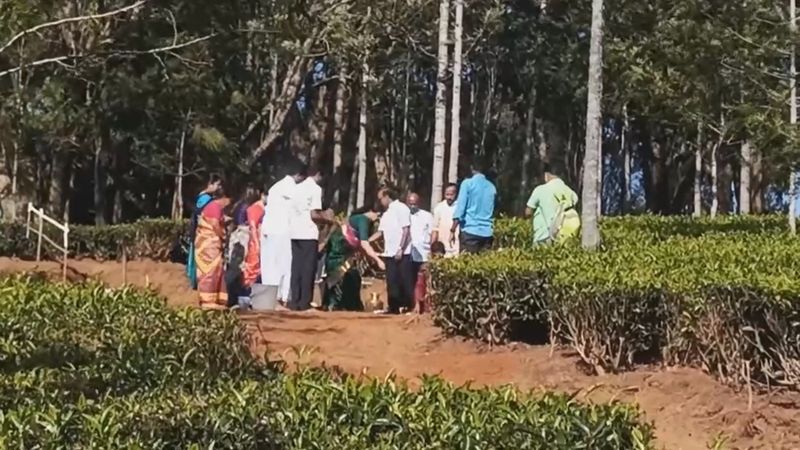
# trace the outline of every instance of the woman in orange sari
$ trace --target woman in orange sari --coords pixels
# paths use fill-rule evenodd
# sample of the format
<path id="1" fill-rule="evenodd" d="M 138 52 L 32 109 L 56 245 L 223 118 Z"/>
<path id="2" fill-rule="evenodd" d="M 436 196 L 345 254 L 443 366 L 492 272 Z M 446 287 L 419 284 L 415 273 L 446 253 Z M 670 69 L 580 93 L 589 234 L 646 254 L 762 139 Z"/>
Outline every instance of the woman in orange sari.
<path id="1" fill-rule="evenodd" d="M 260 198 L 249 206 L 246 211 L 249 236 L 248 247 L 245 260 L 244 281 L 244 286 L 249 289 L 256 283 L 260 282 L 261 271 L 260 266 L 260 261 L 261 247 L 260 249 L 261 238 L 260 229 L 265 210 L 266 194 L 261 190 Z"/>
<path id="2" fill-rule="evenodd" d="M 227 197 L 212 201 L 207 205 L 199 216 L 195 241 L 195 255 L 197 271 L 198 288 L 201 308 L 208 309 L 224 309 L 227 304 L 227 293 L 224 281 L 224 251 L 226 231 L 224 209 L 229 205 L 230 201 Z"/>

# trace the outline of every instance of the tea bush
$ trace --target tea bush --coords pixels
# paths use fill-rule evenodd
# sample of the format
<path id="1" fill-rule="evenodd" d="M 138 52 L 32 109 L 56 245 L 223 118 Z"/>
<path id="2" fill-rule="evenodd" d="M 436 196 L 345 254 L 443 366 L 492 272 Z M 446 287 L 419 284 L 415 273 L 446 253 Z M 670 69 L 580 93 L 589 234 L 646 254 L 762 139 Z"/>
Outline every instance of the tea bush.
<path id="1" fill-rule="evenodd" d="M 767 386 L 777 384 L 800 388 L 800 249 L 800 241 L 786 236 L 772 219 L 729 221 L 732 226 L 710 223 L 685 230 L 674 225 L 680 221 L 646 218 L 631 220 L 643 228 L 632 227 L 632 238 L 623 238 L 623 228 L 613 220 L 604 223 L 611 240 L 606 250 L 589 254 L 573 246 L 502 250 L 484 255 L 441 261 L 433 266 L 434 319 L 446 332 L 480 339 L 493 344 L 517 338 L 520 333 L 551 336 L 552 342 L 569 346 L 598 371 L 630 369 L 637 362 L 650 361 L 701 366 L 733 385 L 752 381 Z M 651 239 L 643 237 L 652 229 Z"/>
<path id="2" fill-rule="evenodd" d="M 334 371 L 308 369 L 284 373 L 279 365 L 262 363 L 248 352 L 245 333 L 235 315 L 227 313 L 168 309 L 162 300 L 149 293 L 127 290 L 117 291 L 89 285 L 56 285 L 21 278 L 0 280 L 0 370 L 0 448 L 119 448 L 162 449 L 187 448 L 318 449 L 449 449 L 466 448 L 575 449 L 647 449 L 653 447 L 652 429 L 633 407 L 617 403 L 597 405 L 582 404 L 564 395 L 524 394 L 510 388 L 475 390 L 455 387 L 436 378 L 423 379 L 422 387 L 413 391 L 397 380 L 359 380 Z"/>
<path id="3" fill-rule="evenodd" d="M 144 258 L 162 261 L 172 259 L 180 238 L 186 233 L 186 222 L 161 219 L 146 219 L 129 224 L 98 226 L 84 225 L 70 225 L 70 258 L 89 258 L 100 260 L 119 259 L 122 255 L 122 249 L 126 248 L 129 259 Z M 36 254 L 35 237 L 26 238 L 25 224 L 13 223 L 0 224 L 0 256 L 33 259 Z M 60 258 L 61 254 L 56 254 L 50 246 L 43 244 L 43 256 L 49 258 Z M 57 232 L 50 237 L 58 236 Z"/>

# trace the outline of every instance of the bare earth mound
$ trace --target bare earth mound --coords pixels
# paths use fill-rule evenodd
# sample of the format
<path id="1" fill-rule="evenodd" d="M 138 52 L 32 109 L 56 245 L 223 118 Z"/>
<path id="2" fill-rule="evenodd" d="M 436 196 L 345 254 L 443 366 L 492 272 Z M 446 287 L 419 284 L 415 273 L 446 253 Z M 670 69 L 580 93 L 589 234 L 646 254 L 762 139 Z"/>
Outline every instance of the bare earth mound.
<path id="1" fill-rule="evenodd" d="M 800 449 L 800 396 L 793 394 L 755 396 L 748 411 L 748 396 L 722 386 L 700 371 L 692 369 L 673 369 L 667 370 L 644 368 L 631 373 L 598 377 L 582 373 L 574 356 L 546 347 L 519 345 L 490 349 L 471 342 L 443 338 L 429 318 L 389 317 L 348 313 L 281 313 L 249 314 L 242 317 L 253 332 L 254 351 L 261 352 L 267 349 L 292 363 L 297 362 L 337 366 L 351 373 L 383 377 L 392 373 L 412 381 L 423 374 L 437 374 L 457 384 L 470 382 L 475 386 L 512 384 L 524 389 L 542 389 L 576 393 L 579 398 L 596 401 L 615 399 L 637 403 L 655 425 L 660 445 L 669 450 L 705 449 L 719 434 L 728 438 L 727 449 Z M 149 286 L 157 290 L 175 306 L 193 306 L 196 302 L 195 293 L 187 288 L 182 265 L 147 261 L 135 261 L 128 264 L 127 282 L 137 286 Z M 69 280 L 97 279 L 114 287 L 123 283 L 121 263 L 85 260 L 70 262 Z M 60 265 L 49 262 L 37 263 L 0 258 L 0 273 L 41 272 L 53 277 L 60 277 Z M 368 289 L 381 291 L 380 284 Z"/>

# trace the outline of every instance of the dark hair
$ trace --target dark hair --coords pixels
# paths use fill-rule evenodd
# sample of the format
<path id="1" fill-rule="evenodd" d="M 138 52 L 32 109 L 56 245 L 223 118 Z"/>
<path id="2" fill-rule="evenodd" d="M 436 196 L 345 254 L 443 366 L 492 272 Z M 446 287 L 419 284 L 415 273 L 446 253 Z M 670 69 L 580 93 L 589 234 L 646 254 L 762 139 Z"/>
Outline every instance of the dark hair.
<path id="1" fill-rule="evenodd" d="M 382 187 L 381 191 L 384 195 L 388 197 L 392 200 L 397 200 L 399 197 L 398 191 L 392 187 Z"/>
<path id="2" fill-rule="evenodd" d="M 224 178 L 218 173 L 211 173 L 208 178 L 208 185 L 216 183 L 219 183 L 224 184 Z"/>
<path id="3" fill-rule="evenodd" d="M 443 255 L 447 252 L 443 243 L 439 241 L 438 241 L 431 243 L 430 250 L 432 254 L 439 255 Z"/>
<path id="4" fill-rule="evenodd" d="M 308 166 L 304 163 L 298 159 L 292 158 L 287 162 L 285 166 L 287 175 L 291 176 L 295 176 L 299 175 L 305 177 L 308 171 Z"/>
<path id="5" fill-rule="evenodd" d="M 445 191 L 451 187 L 456 189 L 457 191 L 458 189 L 458 184 L 456 183 L 447 183 L 444 188 L 444 192 Z"/>
<path id="6" fill-rule="evenodd" d="M 231 210 L 233 214 L 237 213 L 241 207 L 248 207 L 260 199 L 261 193 L 253 184 L 248 184 L 242 192 L 238 200 Z"/>
<path id="7" fill-rule="evenodd" d="M 354 210 L 351 214 L 352 215 L 356 215 L 365 214 L 371 212 L 377 212 L 378 208 L 374 205 L 366 205 L 361 207 Z"/>
<path id="8" fill-rule="evenodd" d="M 470 168 L 472 172 L 477 172 L 482 173 L 486 171 L 488 167 L 488 165 L 486 161 L 483 157 L 479 156 L 474 156 L 470 164 Z"/>
<path id="9" fill-rule="evenodd" d="M 249 205 L 259 200 L 261 193 L 253 184 L 248 184 L 245 188 L 240 197 L 240 201 L 244 201 L 245 203 Z"/>

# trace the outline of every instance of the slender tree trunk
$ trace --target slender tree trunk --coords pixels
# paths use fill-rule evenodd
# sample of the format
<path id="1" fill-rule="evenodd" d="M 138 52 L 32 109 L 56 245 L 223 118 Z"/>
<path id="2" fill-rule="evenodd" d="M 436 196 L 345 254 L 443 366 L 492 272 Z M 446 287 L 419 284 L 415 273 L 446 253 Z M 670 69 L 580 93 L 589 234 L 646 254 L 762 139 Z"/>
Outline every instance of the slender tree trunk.
<path id="1" fill-rule="evenodd" d="M 796 48 L 793 40 L 791 49 L 790 58 L 790 123 L 794 131 L 797 124 L 797 97 L 796 80 L 797 76 L 796 59 Z M 796 218 L 797 188 L 797 182 L 796 165 L 790 164 L 790 171 L 791 169 L 789 188 L 789 226 L 791 234 L 796 234 Z M 796 0 L 790 0 L 790 31 L 793 38 L 797 33 Z"/>
<path id="2" fill-rule="evenodd" d="M 51 171 L 49 191 L 48 212 L 52 217 L 63 217 L 64 211 L 68 189 L 70 173 L 69 168 L 71 162 L 71 158 L 67 151 L 57 149 L 53 152 L 51 164 Z"/>
<path id="3" fill-rule="evenodd" d="M 484 112 L 484 122 L 483 122 L 481 138 L 479 147 L 476 153 L 482 155 L 485 153 L 485 145 L 487 133 L 490 126 L 492 115 L 492 109 L 495 91 L 496 71 L 496 64 L 490 67 L 489 72 L 488 94 L 486 98 L 486 106 Z"/>
<path id="4" fill-rule="evenodd" d="M 13 148 L 11 176 L 11 194 L 15 196 L 18 192 L 18 187 L 19 161 L 20 147 L 19 143 L 16 138 L 12 147 Z"/>
<path id="5" fill-rule="evenodd" d="M 598 220 L 598 200 L 599 182 L 598 177 L 600 161 L 600 148 L 602 137 L 602 116 L 601 103 L 603 92 L 602 78 L 604 25 L 603 20 L 603 0 L 592 0 L 592 13 L 589 70 L 588 77 L 585 149 L 583 175 L 582 206 L 582 246 L 587 249 L 597 249 L 601 241 Z"/>
<path id="6" fill-rule="evenodd" d="M 602 208 L 603 190 L 603 170 L 604 166 L 603 145 L 602 118 L 601 114 L 601 128 L 600 137 L 598 145 L 598 154 L 597 177 L 598 190 L 597 193 L 597 214 L 598 218 L 602 216 L 603 212 Z"/>
<path id="7" fill-rule="evenodd" d="M 273 52 L 272 57 L 272 62 L 270 70 L 270 98 L 272 99 L 276 98 L 278 94 L 277 91 L 278 65 L 279 65 L 278 54 L 275 52 Z M 275 113 L 275 106 L 272 100 L 269 103 L 268 120 L 270 124 L 273 122 Z"/>
<path id="8" fill-rule="evenodd" d="M 718 184 L 719 180 L 718 173 L 718 166 L 717 155 L 719 146 L 715 144 L 712 148 L 710 159 L 711 157 L 710 167 L 711 177 L 712 199 L 710 214 L 712 219 L 716 218 L 718 212 L 719 206 L 718 191 L 719 193 Z"/>
<path id="9" fill-rule="evenodd" d="M 518 195 L 519 209 L 524 210 L 527 196 L 530 192 L 530 167 L 531 155 L 535 150 L 535 116 L 534 101 L 529 101 L 525 119 L 525 142 L 522 154 L 521 183 L 522 195 Z"/>
<path id="10" fill-rule="evenodd" d="M 347 73 L 346 66 L 342 65 L 339 69 L 339 79 L 336 94 L 336 99 L 334 115 L 334 135 L 333 158 L 333 165 L 332 169 L 334 180 L 334 187 L 332 204 L 338 207 L 341 205 L 341 192 L 344 182 L 342 175 L 342 151 L 344 135 L 345 119 L 345 106 L 346 86 Z"/>
<path id="11" fill-rule="evenodd" d="M 693 217 L 700 217 L 702 214 L 702 192 L 701 188 L 702 184 L 702 164 L 703 158 L 702 151 L 704 147 L 703 136 L 703 125 L 701 121 L 697 127 L 697 141 L 695 151 L 695 169 L 694 176 L 693 199 Z"/>
<path id="12" fill-rule="evenodd" d="M 358 174 L 358 162 L 359 156 L 356 152 L 353 162 L 353 170 L 351 176 L 349 187 L 347 207 L 347 214 L 348 216 L 352 214 L 356 207 L 357 182 Z"/>
<path id="13" fill-rule="evenodd" d="M 178 163 L 177 172 L 175 178 L 175 185 L 172 209 L 172 216 L 173 220 L 178 220 L 182 218 L 184 210 L 183 190 L 184 168 L 184 158 L 185 140 L 188 126 L 188 122 L 191 111 L 186 115 L 186 123 L 184 125 L 176 153 Z"/>
<path id="14" fill-rule="evenodd" d="M 96 140 L 95 147 L 94 170 L 94 198 L 95 220 L 95 225 L 106 225 L 106 220 L 105 216 L 106 210 L 106 189 L 107 185 L 106 181 L 107 173 L 106 167 L 110 144 L 110 134 L 107 126 L 103 123 L 100 128 L 100 136 Z"/>
<path id="15" fill-rule="evenodd" d="M 757 150 L 752 151 L 751 182 L 751 211 L 755 214 L 760 214 L 764 212 L 763 203 L 763 185 L 764 181 L 761 152 Z"/>
<path id="16" fill-rule="evenodd" d="M 409 59 L 406 65 L 404 98 L 402 136 L 401 159 L 401 164 L 408 173 L 407 166 L 408 163 L 407 158 L 407 144 L 409 124 L 409 92 L 410 80 L 411 64 Z"/>
<path id="17" fill-rule="evenodd" d="M 71 220 L 71 203 L 72 193 L 74 192 L 75 180 L 77 170 L 70 163 L 69 172 L 69 178 L 67 190 L 67 194 L 65 198 L 65 203 L 63 217 L 63 221 L 65 224 L 69 224 Z"/>
<path id="18" fill-rule="evenodd" d="M 364 62 L 362 72 L 360 105 L 359 118 L 359 131 L 358 144 L 357 167 L 358 172 L 357 185 L 356 207 L 359 208 L 363 206 L 365 202 L 366 179 L 367 165 L 367 122 L 368 92 L 369 66 Z"/>
<path id="19" fill-rule="evenodd" d="M 443 187 L 446 135 L 446 85 L 445 81 L 448 63 L 448 47 L 447 43 L 449 26 L 449 0 L 440 0 L 439 19 L 437 80 L 435 103 L 435 128 L 433 150 L 431 205 L 437 205 L 441 200 Z"/>
<path id="20" fill-rule="evenodd" d="M 630 126 L 627 104 L 623 106 L 623 129 L 620 137 L 621 141 L 620 146 L 623 153 L 623 166 L 624 178 L 623 182 L 624 188 L 624 193 L 622 205 L 623 213 L 625 213 L 629 211 L 631 207 L 631 155 L 629 138 Z"/>
<path id="21" fill-rule="evenodd" d="M 451 117 L 451 133 L 448 181 L 452 183 L 456 182 L 458 178 L 459 150 L 460 146 L 460 125 L 461 103 L 462 67 L 462 48 L 463 26 L 463 4 L 464 0 L 455 0 L 454 50 L 453 53 L 453 77 L 452 94 Z"/>
<path id="22" fill-rule="evenodd" d="M 751 148 L 749 140 L 744 140 L 741 145 L 740 185 L 739 202 L 739 208 L 740 214 L 751 214 L 751 176 L 752 154 Z"/>

